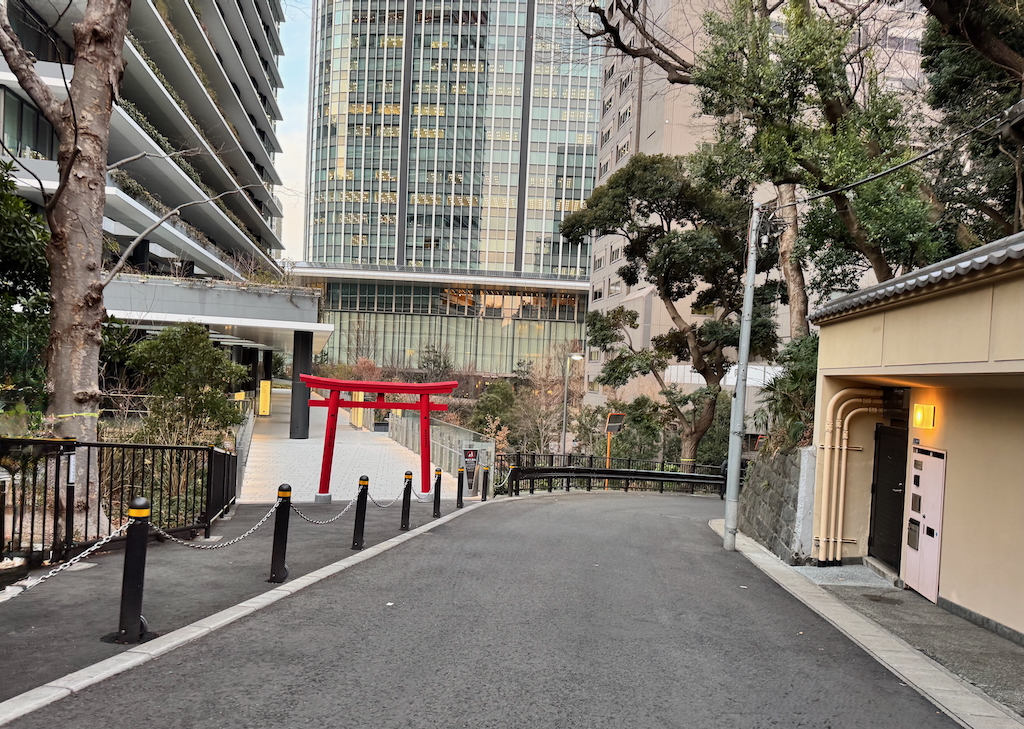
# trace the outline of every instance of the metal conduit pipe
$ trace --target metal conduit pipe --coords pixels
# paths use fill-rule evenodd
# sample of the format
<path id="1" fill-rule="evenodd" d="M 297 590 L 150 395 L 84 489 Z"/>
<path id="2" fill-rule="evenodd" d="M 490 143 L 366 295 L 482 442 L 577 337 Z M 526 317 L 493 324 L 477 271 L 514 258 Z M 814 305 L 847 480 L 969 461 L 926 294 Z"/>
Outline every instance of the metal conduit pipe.
<path id="1" fill-rule="evenodd" d="M 883 408 L 871 406 L 858 408 L 848 413 L 844 419 L 841 437 L 840 454 L 838 505 L 837 527 L 835 533 L 833 559 L 841 564 L 845 503 L 849 431 L 851 420 L 857 415 L 864 413 L 881 413 Z M 880 399 L 870 399 L 869 404 L 878 406 L 882 404 Z"/>
<path id="2" fill-rule="evenodd" d="M 838 503 L 840 487 L 839 483 L 842 470 L 840 466 L 841 453 L 836 453 L 829 478 L 829 488 L 830 508 L 827 521 L 824 521 L 826 550 L 826 564 L 833 564 L 838 550 L 836 542 L 838 515 Z M 871 398 L 870 397 L 852 397 L 839 405 L 833 429 L 833 451 L 842 451 L 843 443 L 841 435 L 848 420 L 849 409 L 862 405 L 875 404 L 881 404 L 880 398 Z"/>
<path id="3" fill-rule="evenodd" d="M 819 448 L 824 450 L 824 455 L 822 489 L 821 520 L 823 531 L 827 531 L 827 518 L 829 507 L 832 465 L 832 452 L 834 448 L 833 432 L 835 427 L 835 418 L 836 408 L 840 400 L 852 396 L 878 396 L 882 394 L 880 390 L 872 388 L 846 388 L 834 394 L 826 407 L 826 427 L 823 443 L 819 444 Z M 827 561 L 826 537 L 822 534 L 819 538 L 818 564 L 824 565 Z"/>

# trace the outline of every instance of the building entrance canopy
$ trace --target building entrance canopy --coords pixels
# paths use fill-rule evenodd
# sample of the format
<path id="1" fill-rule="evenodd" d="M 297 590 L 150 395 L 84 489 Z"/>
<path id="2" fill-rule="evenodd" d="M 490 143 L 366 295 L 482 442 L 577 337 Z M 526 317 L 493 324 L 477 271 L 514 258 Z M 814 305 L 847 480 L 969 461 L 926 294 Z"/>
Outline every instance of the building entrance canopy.
<path id="1" fill-rule="evenodd" d="M 339 380 L 303 374 L 299 377 L 309 388 L 329 390 L 331 396 L 326 400 L 309 400 L 309 406 L 328 407 L 319 495 L 326 497 L 329 491 L 339 407 L 405 410 L 420 410 L 421 454 L 421 493 L 427 493 L 430 489 L 430 411 L 448 411 L 448 406 L 430 402 L 430 395 L 449 394 L 459 385 L 457 381 L 426 383 L 407 383 Z M 418 396 L 418 403 L 386 402 L 385 394 L 413 395 Z M 377 394 L 374 400 L 341 400 L 341 392 Z"/>

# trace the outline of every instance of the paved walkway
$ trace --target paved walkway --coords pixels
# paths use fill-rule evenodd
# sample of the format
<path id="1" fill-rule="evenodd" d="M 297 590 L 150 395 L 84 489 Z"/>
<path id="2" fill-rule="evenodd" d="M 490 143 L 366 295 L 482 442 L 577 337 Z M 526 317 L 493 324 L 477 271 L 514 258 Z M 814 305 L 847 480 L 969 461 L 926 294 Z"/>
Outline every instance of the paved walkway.
<path id="1" fill-rule="evenodd" d="M 290 420 L 290 389 L 274 389 L 272 395 L 272 416 L 256 418 L 239 503 L 272 503 L 276 498 L 278 485 L 286 483 L 292 486 L 292 499 L 297 503 L 313 502 L 318 491 L 327 413 L 326 408 L 311 408 L 309 439 L 293 439 L 289 438 Z M 420 463 L 418 455 L 392 440 L 384 433 L 374 433 L 351 426 L 347 410 L 340 410 L 339 415 L 330 492 L 333 501 L 346 503 L 357 494 L 359 477 L 365 475 L 370 479 L 371 491 L 382 496 L 396 495 L 401 491 L 405 470 L 413 471 L 415 489 L 420 485 Z M 451 475 L 442 474 L 442 498 L 455 498 L 456 481 Z"/>

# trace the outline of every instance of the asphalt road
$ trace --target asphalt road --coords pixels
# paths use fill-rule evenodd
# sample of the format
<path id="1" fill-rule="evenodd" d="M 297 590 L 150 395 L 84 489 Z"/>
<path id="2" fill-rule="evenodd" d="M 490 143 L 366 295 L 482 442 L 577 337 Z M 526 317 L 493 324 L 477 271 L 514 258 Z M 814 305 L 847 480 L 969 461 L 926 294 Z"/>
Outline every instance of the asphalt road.
<path id="1" fill-rule="evenodd" d="M 629 494 L 577 494 L 490 504 L 300 592 L 196 642 L 20 719 L 9 726 L 75 729 L 242 727 L 687 727 L 946 728 L 958 726 L 737 554 L 724 552 L 706 520 L 722 515 L 718 498 Z"/>

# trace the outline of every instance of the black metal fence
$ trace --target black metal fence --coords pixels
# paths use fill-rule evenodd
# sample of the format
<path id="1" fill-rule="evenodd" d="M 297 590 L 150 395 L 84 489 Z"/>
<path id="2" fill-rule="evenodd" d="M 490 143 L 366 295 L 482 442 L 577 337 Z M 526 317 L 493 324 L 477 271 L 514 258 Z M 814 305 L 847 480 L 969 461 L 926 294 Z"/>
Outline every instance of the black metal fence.
<path id="1" fill-rule="evenodd" d="M 236 455 L 211 447 L 170 446 L 139 444 L 83 443 L 70 440 L 26 439 L 0 439 L 0 558 L 24 558 L 30 566 L 68 559 L 126 523 L 130 499 L 144 495 L 152 505 L 152 523 L 168 532 L 203 531 L 208 532 L 212 520 L 224 514 L 236 498 Z"/>
<path id="2" fill-rule="evenodd" d="M 674 462 L 627 458 L 606 458 L 598 455 L 560 454 L 531 454 L 518 453 L 501 455 L 495 459 L 494 484 L 503 484 L 496 493 L 507 493 L 510 470 L 514 465 L 520 480 L 529 480 L 531 493 L 537 486 L 551 490 L 560 486 L 570 486 L 589 490 L 596 488 L 668 491 L 721 494 L 724 487 L 725 465 L 709 465 L 690 462 Z"/>

